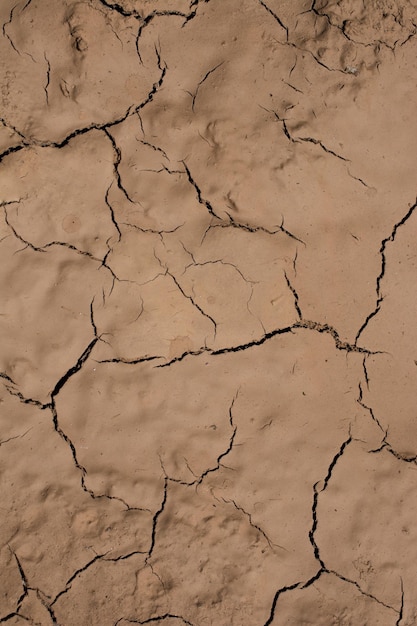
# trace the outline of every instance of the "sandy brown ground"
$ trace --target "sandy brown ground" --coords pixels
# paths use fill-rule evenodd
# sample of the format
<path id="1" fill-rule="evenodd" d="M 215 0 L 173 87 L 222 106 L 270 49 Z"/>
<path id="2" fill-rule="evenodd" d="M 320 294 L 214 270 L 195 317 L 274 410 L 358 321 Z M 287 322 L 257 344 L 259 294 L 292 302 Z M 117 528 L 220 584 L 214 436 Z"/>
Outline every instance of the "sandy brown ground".
<path id="1" fill-rule="evenodd" d="M 0 1 L 1 124 L 0 131 L 0 325 L 1 331 L 0 500 L 0 622 L 14 625 L 107 626 L 162 623 L 166 626 L 349 626 L 412 626 L 417 623 L 417 328 L 416 321 L 417 219 L 416 188 L 417 0 L 29 0 Z"/>

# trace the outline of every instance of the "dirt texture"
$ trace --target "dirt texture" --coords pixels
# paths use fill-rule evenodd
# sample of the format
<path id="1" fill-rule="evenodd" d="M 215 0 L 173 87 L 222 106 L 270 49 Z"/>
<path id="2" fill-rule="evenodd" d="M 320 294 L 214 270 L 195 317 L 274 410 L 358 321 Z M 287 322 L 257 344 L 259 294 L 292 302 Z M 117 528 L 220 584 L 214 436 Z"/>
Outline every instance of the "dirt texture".
<path id="1" fill-rule="evenodd" d="M 162 623 L 166 626 L 414 626 L 417 622 L 417 185 L 417 79 L 417 0 L 2 0 L 0 4 L 0 346 L 0 622 L 16 626 L 121 626 Z"/>

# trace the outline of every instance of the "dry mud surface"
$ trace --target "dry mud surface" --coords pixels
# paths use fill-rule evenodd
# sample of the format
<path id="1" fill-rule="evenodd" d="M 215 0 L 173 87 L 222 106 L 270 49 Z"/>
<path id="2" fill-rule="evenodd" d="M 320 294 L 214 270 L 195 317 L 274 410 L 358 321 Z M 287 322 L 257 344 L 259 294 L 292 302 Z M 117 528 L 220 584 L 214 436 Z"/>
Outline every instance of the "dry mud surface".
<path id="1" fill-rule="evenodd" d="M 0 623 L 13 625 L 108 626 L 163 623 L 167 626 L 375 626 L 415 626 L 417 619 L 417 374 L 416 275 L 417 265 L 416 142 L 417 0 L 123 0 L 2 0 L 0 7 L 1 118 L 0 139 L 1 423 Z"/>

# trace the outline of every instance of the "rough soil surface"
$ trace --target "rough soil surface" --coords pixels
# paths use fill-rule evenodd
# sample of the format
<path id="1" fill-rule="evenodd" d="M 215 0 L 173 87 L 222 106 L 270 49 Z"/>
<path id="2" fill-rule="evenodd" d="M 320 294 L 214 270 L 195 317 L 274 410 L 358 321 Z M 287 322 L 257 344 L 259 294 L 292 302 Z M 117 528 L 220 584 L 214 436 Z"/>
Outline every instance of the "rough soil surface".
<path id="1" fill-rule="evenodd" d="M 0 131 L 0 465 L 1 487 L 0 562 L 0 622 L 16 626 L 121 626 L 162 623 L 166 626 L 414 626 L 417 622 L 417 278 L 417 118 L 415 114 L 417 58 L 417 0 L 1 0 L 0 7 L 1 122 Z"/>

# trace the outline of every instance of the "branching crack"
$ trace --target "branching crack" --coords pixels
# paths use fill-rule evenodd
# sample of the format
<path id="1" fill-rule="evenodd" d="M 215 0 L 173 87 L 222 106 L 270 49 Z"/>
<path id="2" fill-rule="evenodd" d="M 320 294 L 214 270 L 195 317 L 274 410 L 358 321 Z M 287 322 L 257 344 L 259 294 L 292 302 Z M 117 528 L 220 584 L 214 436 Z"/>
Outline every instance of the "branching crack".
<path id="1" fill-rule="evenodd" d="M 218 457 L 215 466 L 204 471 L 198 479 L 190 484 L 200 485 L 208 474 L 218 471 L 222 465 L 221 461 L 231 452 L 233 446 L 237 431 L 237 427 L 234 423 L 232 410 L 235 402 L 237 398 L 239 392 L 238 390 L 233 399 L 229 408 L 229 422 L 232 429 L 232 433 L 230 439 L 229 444 L 226 450 L 221 453 Z"/>
<path id="2" fill-rule="evenodd" d="M 129 195 L 126 189 L 122 183 L 121 176 L 119 170 L 119 166 L 121 162 L 122 158 L 121 151 L 116 142 L 113 136 L 109 131 L 108 128 L 104 128 L 103 130 L 106 135 L 109 139 L 112 145 L 115 156 L 114 165 L 114 172 L 118 187 L 122 192 L 126 198 L 130 203 L 134 204 L 134 202 Z M 108 195 L 108 191 L 107 189 L 106 198 L 106 203 L 110 206 L 107 201 Z M 112 211 L 113 218 L 114 215 Z"/>
<path id="3" fill-rule="evenodd" d="M 384 432 L 384 429 L 383 429 L 381 424 L 375 415 L 373 409 L 365 404 L 363 401 L 363 392 L 362 385 L 359 381 L 359 395 L 357 399 L 358 404 L 363 408 L 368 411 L 373 421 L 377 424 L 380 429 Z"/>

